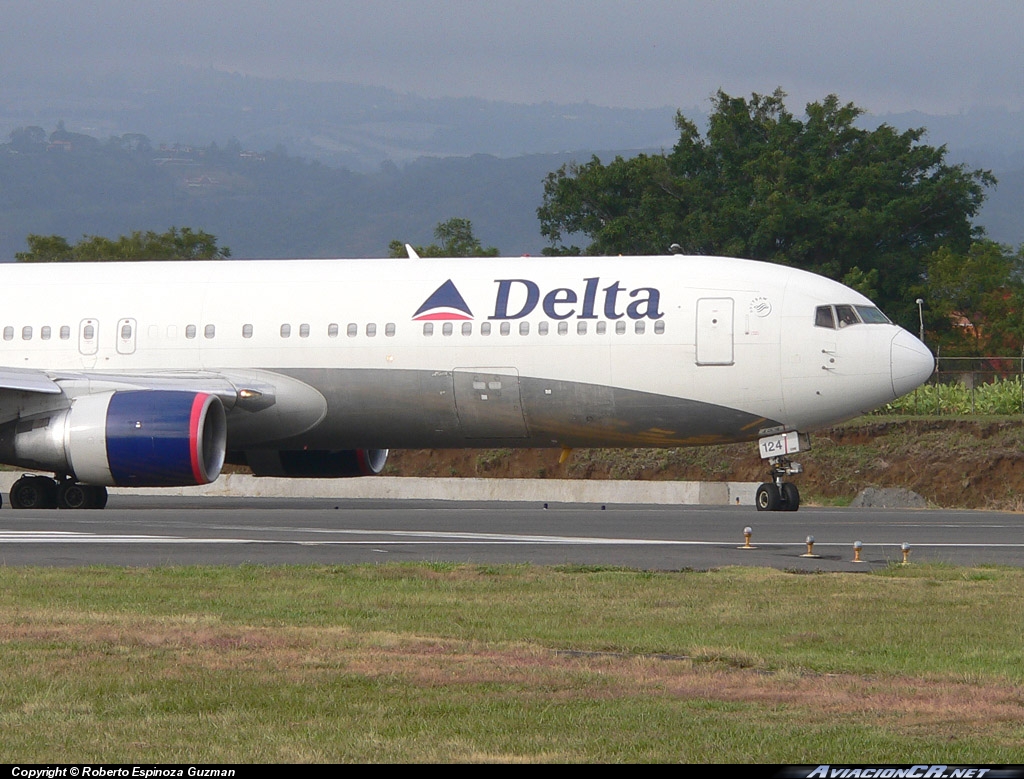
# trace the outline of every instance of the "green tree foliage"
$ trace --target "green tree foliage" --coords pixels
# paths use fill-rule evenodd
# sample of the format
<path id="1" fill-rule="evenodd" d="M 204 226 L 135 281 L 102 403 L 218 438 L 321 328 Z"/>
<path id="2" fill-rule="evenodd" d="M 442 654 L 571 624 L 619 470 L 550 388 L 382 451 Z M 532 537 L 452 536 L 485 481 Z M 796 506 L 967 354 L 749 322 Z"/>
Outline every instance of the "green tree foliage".
<path id="1" fill-rule="evenodd" d="M 463 218 L 452 218 L 435 226 L 434 235 L 437 243 L 422 247 L 414 246 L 414 250 L 421 257 L 490 257 L 499 255 L 499 249 L 495 247 L 484 248 L 473 233 L 471 220 Z M 407 257 L 407 253 L 404 242 L 394 240 L 389 243 L 389 256 L 395 258 Z"/>
<path id="2" fill-rule="evenodd" d="M 229 247 L 218 247 L 216 237 L 203 231 L 194 231 L 189 228 L 172 228 L 164 233 L 134 231 L 129 235 L 113 240 L 100 236 L 85 236 L 72 246 L 61 236 L 45 236 L 30 234 L 27 238 L 29 251 L 15 254 L 17 262 L 88 262 L 144 260 L 192 260 L 223 259 L 231 256 Z"/>
<path id="3" fill-rule="evenodd" d="M 835 95 L 807 105 L 805 119 L 796 118 L 784 106 L 784 93 L 778 89 L 772 95 L 754 95 L 748 100 L 717 92 L 706 136 L 680 113 L 675 120 L 681 136 L 671 152 L 601 163 L 596 157 L 586 164 L 570 164 L 547 175 L 539 217 L 552 254 L 664 254 L 674 242 L 689 253 L 731 255 L 788 264 L 876 290 L 879 303 L 903 320 L 916 317 L 913 300 L 907 300 L 907 289 L 922 280 L 925 258 L 945 245 L 963 253 L 979 233 L 971 224 L 984 199 L 984 188 L 995 181 L 990 172 L 945 163 L 946 148 L 922 144 L 923 128 L 900 133 L 885 123 L 872 131 L 855 126 L 863 111 L 852 104 L 841 104 Z M 565 244 L 581 235 L 591 240 L 584 248 Z"/>
<path id="4" fill-rule="evenodd" d="M 942 247 L 926 258 L 926 280 L 911 291 L 924 300 L 927 330 L 933 347 L 941 347 L 942 353 L 948 355 L 965 355 L 1008 356 L 1019 355 L 1024 344 L 1024 246 L 1016 251 L 991 241 L 977 241 L 964 252 L 958 252 L 948 247 Z"/>

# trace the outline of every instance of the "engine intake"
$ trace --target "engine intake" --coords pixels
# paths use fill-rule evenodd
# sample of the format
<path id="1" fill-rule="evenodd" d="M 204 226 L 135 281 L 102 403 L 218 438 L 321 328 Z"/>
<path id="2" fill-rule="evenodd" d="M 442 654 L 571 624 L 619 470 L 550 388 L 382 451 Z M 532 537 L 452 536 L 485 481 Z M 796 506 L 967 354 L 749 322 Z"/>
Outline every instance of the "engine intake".
<path id="1" fill-rule="evenodd" d="M 14 442 L 18 462 L 33 467 L 67 473 L 84 483 L 93 485 L 139 487 L 190 486 L 208 483 L 218 478 L 224 462 L 227 436 L 226 415 L 220 399 L 212 394 L 162 390 L 131 390 L 100 393 L 75 397 L 70 408 L 48 419 L 18 430 Z"/>

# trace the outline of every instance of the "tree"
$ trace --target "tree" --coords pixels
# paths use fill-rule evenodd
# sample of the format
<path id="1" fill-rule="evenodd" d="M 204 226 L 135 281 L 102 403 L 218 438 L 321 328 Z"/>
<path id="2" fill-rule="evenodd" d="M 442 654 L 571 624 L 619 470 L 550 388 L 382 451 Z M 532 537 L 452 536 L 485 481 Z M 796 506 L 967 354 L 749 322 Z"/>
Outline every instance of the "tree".
<path id="1" fill-rule="evenodd" d="M 991 241 L 980 241 L 972 244 L 966 252 L 956 252 L 947 247 L 940 248 L 926 259 L 926 279 L 913 291 L 927 303 L 928 327 L 932 340 L 943 347 L 944 354 L 1000 354 L 1020 355 L 1024 339 L 1024 246 L 1016 251 Z"/>
<path id="2" fill-rule="evenodd" d="M 45 131 L 42 127 L 36 126 L 18 127 L 10 133 L 10 146 L 11 150 L 21 153 L 41 151 L 45 150 L 46 140 L 47 136 Z"/>
<path id="3" fill-rule="evenodd" d="M 500 252 L 496 247 L 484 248 L 473 234 L 471 220 L 462 218 L 452 218 L 444 222 L 438 223 L 434 231 L 434 236 L 438 243 L 423 247 L 414 246 L 413 248 L 420 257 L 481 257 L 498 256 Z M 389 257 L 407 257 L 405 245 L 401 241 L 393 240 L 389 245 Z"/>
<path id="4" fill-rule="evenodd" d="M 923 128 L 899 132 L 885 124 L 869 131 L 854 124 L 864 111 L 833 96 L 807 105 L 805 119 L 798 119 L 786 109 L 782 90 L 769 95 L 754 95 L 748 100 L 717 92 L 705 137 L 691 121 L 677 113 L 678 141 L 670 153 L 616 159 L 604 166 L 596 157 L 588 163 L 567 165 L 547 176 L 539 215 L 542 233 L 551 241 L 550 254 L 663 254 L 674 242 L 690 253 L 730 255 L 783 263 L 877 289 L 879 303 L 906 322 L 917 316 L 912 298 L 907 300 L 907 290 L 922 279 L 925 258 L 944 245 L 965 252 L 981 232 L 970 222 L 982 205 L 985 187 L 996 182 L 990 172 L 945 163 L 946 148 L 922 144 Z M 584 248 L 565 244 L 582 236 L 591 240 Z"/>
<path id="5" fill-rule="evenodd" d="M 15 254 L 17 262 L 83 262 L 149 260 L 186 260 L 223 259 L 231 256 L 229 247 L 218 247 L 215 236 L 202 231 L 195 232 L 189 228 L 172 228 L 164 233 L 135 231 L 114 241 L 101 236 L 85 236 L 72 246 L 61 236 L 43 236 L 31 234 L 27 237 L 29 251 Z"/>

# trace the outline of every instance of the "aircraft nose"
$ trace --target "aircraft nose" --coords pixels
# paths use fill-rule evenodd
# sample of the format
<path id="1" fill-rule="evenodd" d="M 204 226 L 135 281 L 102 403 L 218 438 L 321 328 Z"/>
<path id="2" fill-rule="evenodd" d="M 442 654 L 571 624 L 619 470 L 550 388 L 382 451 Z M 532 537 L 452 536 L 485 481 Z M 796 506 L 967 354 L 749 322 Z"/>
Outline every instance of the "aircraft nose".
<path id="1" fill-rule="evenodd" d="M 929 349 L 917 338 L 905 330 L 900 329 L 891 342 L 891 372 L 892 384 L 895 397 L 899 397 L 910 392 L 928 380 L 935 368 L 935 359 Z"/>

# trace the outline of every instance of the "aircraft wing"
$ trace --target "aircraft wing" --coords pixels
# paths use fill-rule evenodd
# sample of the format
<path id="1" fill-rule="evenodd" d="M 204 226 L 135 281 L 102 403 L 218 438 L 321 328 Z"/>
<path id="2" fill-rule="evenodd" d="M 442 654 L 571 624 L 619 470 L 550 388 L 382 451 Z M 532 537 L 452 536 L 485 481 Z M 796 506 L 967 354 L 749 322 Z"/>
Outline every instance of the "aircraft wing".
<path id="1" fill-rule="evenodd" d="M 52 394 L 60 394 L 62 390 L 49 375 L 39 370 L 8 367 L 0 367 L 0 391 L 9 390 L 33 393 Z"/>
<path id="2" fill-rule="evenodd" d="M 68 407 L 75 399 L 112 392 L 151 391 L 195 393 L 217 396 L 226 412 L 239 411 L 233 416 L 232 427 L 236 444 L 259 444 L 300 434 L 321 421 L 326 413 L 326 401 L 319 391 L 302 382 L 275 372 L 259 370 L 195 371 L 153 371 L 122 373 L 110 373 L 99 371 L 47 371 L 0 366 L 0 424 L 48 413 L 56 409 Z"/>

